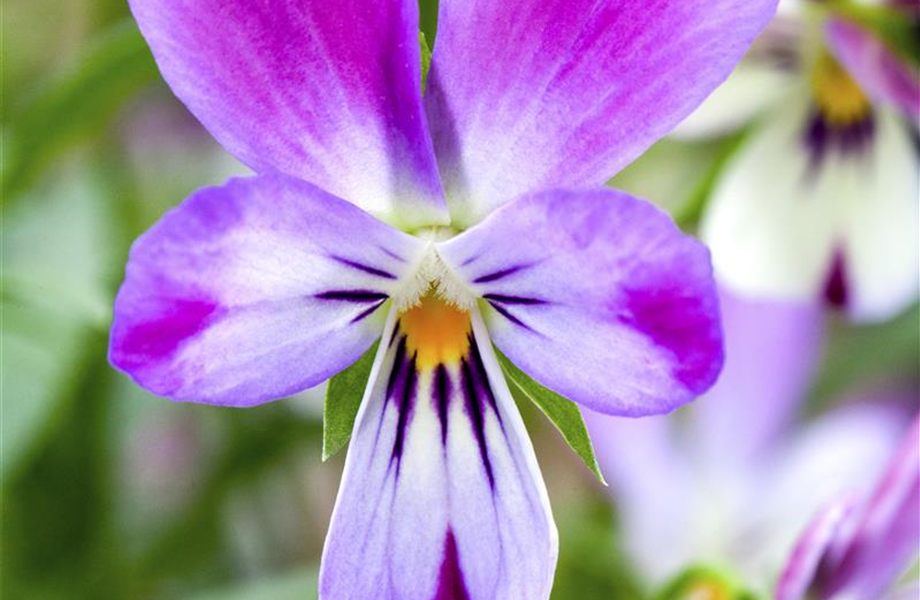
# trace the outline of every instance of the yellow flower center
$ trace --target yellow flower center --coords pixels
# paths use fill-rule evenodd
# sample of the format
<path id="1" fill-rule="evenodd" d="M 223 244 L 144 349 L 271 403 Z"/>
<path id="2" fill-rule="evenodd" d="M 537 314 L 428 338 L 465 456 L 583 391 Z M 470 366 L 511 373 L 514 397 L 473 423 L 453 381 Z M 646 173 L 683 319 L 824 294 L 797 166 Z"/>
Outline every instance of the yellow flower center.
<path id="1" fill-rule="evenodd" d="M 840 64 L 828 53 L 824 52 L 820 57 L 815 65 L 812 76 L 812 86 L 815 102 L 823 118 L 829 125 L 842 127 L 862 121 L 868 117 L 871 107 L 870 102 L 858 85 Z"/>
<path id="2" fill-rule="evenodd" d="M 469 349 L 471 327 L 470 312 L 462 310 L 429 292 L 423 297 L 419 303 L 405 310 L 400 317 L 400 330 L 406 337 L 407 348 L 410 354 L 415 353 L 418 368 L 422 370 L 435 368 L 438 364 L 457 364 L 467 353 Z"/>

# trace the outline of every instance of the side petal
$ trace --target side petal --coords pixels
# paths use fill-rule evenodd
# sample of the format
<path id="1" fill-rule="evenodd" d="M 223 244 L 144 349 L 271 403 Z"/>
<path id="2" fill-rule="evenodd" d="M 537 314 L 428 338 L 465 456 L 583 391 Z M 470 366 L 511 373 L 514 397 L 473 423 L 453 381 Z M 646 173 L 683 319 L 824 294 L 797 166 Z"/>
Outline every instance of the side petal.
<path id="1" fill-rule="evenodd" d="M 549 596 L 557 553 L 557 537 L 545 490 L 527 434 L 497 364 L 481 319 L 475 313 L 464 354 L 432 365 L 392 314 L 371 378 L 356 424 L 324 552 L 320 576 L 320 597 L 324 600 L 447 600 L 543 600 Z"/>
<path id="2" fill-rule="evenodd" d="M 405 226 L 446 223 L 447 215 L 421 101 L 420 51 L 418 41 L 418 9 L 415 0 L 367 3 L 360 0 L 249 2 L 238 0 L 130 0 L 131 8 L 164 76 L 173 91 L 227 150 L 258 172 L 276 170 L 304 179 L 393 223 Z"/>
<path id="3" fill-rule="evenodd" d="M 439 27 L 425 99 L 442 176 L 456 222 L 470 225 L 498 206 L 525 192 L 549 187 L 598 185 L 604 183 L 687 116 L 730 73 L 751 42 L 773 14 L 776 0 L 721 0 L 706 2 L 671 0 L 526 0 L 512 3 L 487 0 L 445 0 L 440 3 Z"/>
<path id="4" fill-rule="evenodd" d="M 916 124 L 920 122 L 920 76 L 915 68 L 899 57 L 871 32 L 854 23 L 838 18 L 831 18 L 826 25 L 826 39 L 835 56 L 870 97 L 877 102 L 890 105 L 900 111 Z"/>
<path id="5" fill-rule="evenodd" d="M 512 361 L 546 387 L 601 413 L 634 416 L 670 411 L 707 389 L 714 381 L 722 365 L 722 345 L 717 296 L 706 249 L 695 240 L 680 233 L 667 216 L 649 203 L 612 190 L 546 191 L 524 196 L 500 209 L 475 228 L 437 246 L 446 267 L 485 301 L 484 317 L 495 342 Z"/>
<path id="6" fill-rule="evenodd" d="M 262 176 L 231 180 L 223 187 L 202 189 L 167 214 L 132 246 L 125 280 L 117 297 L 110 344 L 110 361 L 150 391 L 176 399 L 237 406 L 251 405 L 281 397 L 315 385 L 354 362 L 379 335 L 381 324 L 374 313 L 402 283 L 426 249 L 424 244 L 376 220 L 354 206 L 311 185 L 284 176 Z"/>

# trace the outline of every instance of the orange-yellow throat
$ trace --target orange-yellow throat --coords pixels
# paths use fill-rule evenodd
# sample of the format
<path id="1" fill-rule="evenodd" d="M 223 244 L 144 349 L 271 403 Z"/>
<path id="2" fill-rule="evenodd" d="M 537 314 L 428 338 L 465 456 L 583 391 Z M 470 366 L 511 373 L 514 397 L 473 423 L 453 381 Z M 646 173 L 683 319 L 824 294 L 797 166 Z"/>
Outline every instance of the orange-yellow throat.
<path id="1" fill-rule="evenodd" d="M 457 365 L 469 350 L 471 326 L 470 312 L 461 310 L 430 293 L 421 299 L 420 303 L 406 310 L 400 317 L 399 328 L 406 337 L 407 348 L 410 355 L 415 354 L 418 370 L 434 369 L 438 364 Z"/>
<path id="2" fill-rule="evenodd" d="M 871 107 L 869 100 L 859 86 L 846 71 L 830 54 L 825 52 L 819 58 L 814 68 L 812 78 L 812 86 L 815 102 L 824 119 L 832 126 L 844 126 L 851 125 L 865 119 L 869 114 Z"/>

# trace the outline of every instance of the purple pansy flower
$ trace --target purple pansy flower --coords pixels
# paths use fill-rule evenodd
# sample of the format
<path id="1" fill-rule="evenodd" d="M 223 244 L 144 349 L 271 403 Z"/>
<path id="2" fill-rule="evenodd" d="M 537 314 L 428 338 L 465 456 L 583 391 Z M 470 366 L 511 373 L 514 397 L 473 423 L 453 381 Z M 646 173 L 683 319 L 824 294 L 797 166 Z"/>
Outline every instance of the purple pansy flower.
<path id="1" fill-rule="evenodd" d="M 676 130 L 678 135 L 690 138 L 723 133 L 744 124 L 751 124 L 750 133 L 718 179 L 701 226 L 701 236 L 712 248 L 715 270 L 725 285 L 739 293 L 783 300 L 823 300 L 857 320 L 886 320 L 916 301 L 920 287 L 918 183 L 918 153 L 912 139 L 920 112 L 920 72 L 872 31 L 834 12 L 836 4 L 783 0 L 776 18 L 758 39 L 733 76 L 704 105 Z M 880 2 L 875 10 L 896 13 L 898 6 Z"/>
<path id="2" fill-rule="evenodd" d="M 837 598 L 852 600 L 904 599 L 917 598 L 918 584 L 916 580 L 898 584 L 898 580 L 917 558 L 920 551 L 920 418 L 914 425 L 871 495 L 864 497 L 852 493 L 842 496 L 819 513 L 807 527 L 790 555 L 776 590 L 775 600 L 800 600 L 807 597 L 817 600 L 831 600 Z"/>
<path id="3" fill-rule="evenodd" d="M 322 598 L 547 598 L 557 552 L 556 531 L 532 448 L 500 370 L 492 343 L 543 385 L 600 412 L 635 416 L 671 410 L 708 388 L 720 370 L 722 352 L 717 303 L 706 248 L 678 231 L 662 212 L 621 192 L 584 188 L 601 184 L 687 115 L 728 73 L 774 10 L 773 0 L 613 0 L 440 1 L 439 34 L 423 99 L 416 0 L 311 2 L 307 1 L 132 0 L 132 10 L 169 85 L 216 138 L 258 174 L 194 193 L 135 243 L 116 304 L 110 360 L 150 391 L 178 400 L 247 407 L 312 387 L 353 363 L 379 338 L 380 344 L 354 430 L 320 572 Z"/>

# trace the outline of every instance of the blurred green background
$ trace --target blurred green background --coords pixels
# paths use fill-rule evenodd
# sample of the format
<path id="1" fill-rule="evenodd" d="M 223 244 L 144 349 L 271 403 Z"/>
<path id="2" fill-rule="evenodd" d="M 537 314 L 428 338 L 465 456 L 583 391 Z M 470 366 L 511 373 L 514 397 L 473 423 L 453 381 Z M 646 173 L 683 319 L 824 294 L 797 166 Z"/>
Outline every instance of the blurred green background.
<path id="1" fill-rule="evenodd" d="M 145 44 L 121 0 L 16 0 L 3 4 L 2 79 L 2 507 L 0 597 L 13 599 L 186 598 L 314 598 L 316 571 L 344 457 L 321 463 L 321 392 L 314 390 L 294 399 L 242 410 L 173 403 L 152 397 L 107 365 L 106 350 L 111 307 L 132 240 L 192 191 L 247 171 L 221 150 L 162 83 Z M 602 489 L 542 416 L 524 407 L 560 530 L 561 555 L 554 598 L 591 600 L 644 598 L 650 591 L 632 576 L 629 561 L 617 543 L 615 511 Z M 834 323 L 828 353 L 809 398 L 815 412 L 853 385 L 892 379 L 918 381 L 918 313 L 916 307 L 894 322 L 868 328 Z M 669 176 L 648 177 L 640 162 L 621 176 L 621 184 L 667 200 L 685 227 L 692 228 L 708 185 L 733 142 L 732 138 L 699 144 L 665 141 L 651 150 L 648 159 L 677 164 Z M 423 29 L 433 38 L 434 5 L 423 1 Z"/>

